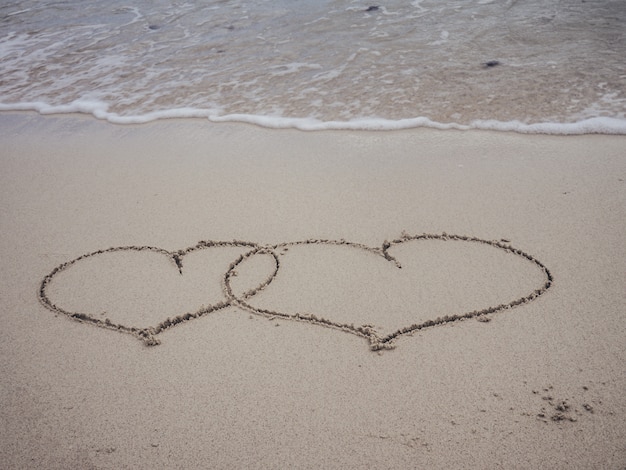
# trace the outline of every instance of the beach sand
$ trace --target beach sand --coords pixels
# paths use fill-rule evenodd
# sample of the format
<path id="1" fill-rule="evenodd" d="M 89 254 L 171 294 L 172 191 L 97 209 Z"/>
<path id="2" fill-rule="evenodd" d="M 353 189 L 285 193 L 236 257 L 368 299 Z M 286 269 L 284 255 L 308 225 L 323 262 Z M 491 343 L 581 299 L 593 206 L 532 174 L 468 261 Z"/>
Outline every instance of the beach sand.
<path id="1" fill-rule="evenodd" d="M 626 137 L 523 135 L 503 132 L 414 130 L 382 132 L 270 130 L 243 124 L 213 124 L 205 120 L 168 120 L 137 126 L 115 126 L 87 117 L 7 113 L 0 114 L 1 271 L 0 460 L 3 468 L 81 469 L 164 468 L 478 468 L 625 469 L 626 461 Z M 153 335 L 162 344 L 147 347 L 136 332 L 188 313 L 204 313 Z M 411 329 L 388 343 L 394 348 L 373 351 L 365 331 L 381 336 L 430 321 L 436 326 Z M 252 249 L 241 241 L 268 247 L 238 263 L 234 262 Z M 271 284 L 245 300 L 243 294 L 270 279 Z M 96 327 L 106 321 L 131 332 Z M 235 241 L 234 246 L 209 246 L 213 241 Z M 95 252 L 130 245 L 154 250 L 129 249 Z M 70 318 L 72 313 L 85 313 L 86 323 Z M 487 313 L 459 321 L 459 314 Z M 233 298 L 224 296 L 226 276 Z M 383 251 L 384 242 L 404 241 Z M 308 321 L 294 321 L 296 312 L 307 316 Z M 436 237 L 407 240 L 425 233 Z M 325 320 L 344 329 L 324 327 Z"/>

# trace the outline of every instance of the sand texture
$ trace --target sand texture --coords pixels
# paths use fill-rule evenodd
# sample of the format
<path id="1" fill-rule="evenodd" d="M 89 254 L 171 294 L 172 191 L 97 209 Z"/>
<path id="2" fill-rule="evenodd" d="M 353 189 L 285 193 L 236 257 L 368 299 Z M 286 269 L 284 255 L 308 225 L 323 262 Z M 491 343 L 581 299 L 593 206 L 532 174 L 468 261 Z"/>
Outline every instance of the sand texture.
<path id="1" fill-rule="evenodd" d="M 41 116 L 29 113 L 4 113 L 0 114 L 1 302 L 0 459 L 3 468 L 81 469 L 162 468 L 549 468 L 553 469 L 626 468 L 626 142 L 625 136 L 530 136 L 505 133 L 416 130 L 382 132 L 269 130 L 242 124 L 213 124 L 203 120 L 172 120 L 137 126 L 117 126 L 78 116 Z"/>

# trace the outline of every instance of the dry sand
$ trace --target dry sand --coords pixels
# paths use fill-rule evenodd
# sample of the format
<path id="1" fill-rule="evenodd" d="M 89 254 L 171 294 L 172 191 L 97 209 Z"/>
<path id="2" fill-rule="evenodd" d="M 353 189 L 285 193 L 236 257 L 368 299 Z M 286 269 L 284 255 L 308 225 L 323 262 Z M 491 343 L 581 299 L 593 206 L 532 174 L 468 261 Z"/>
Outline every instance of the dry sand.
<path id="1" fill-rule="evenodd" d="M 525 136 L 507 133 L 418 130 L 395 132 L 304 132 L 193 120 L 164 121 L 141 126 L 115 126 L 84 117 L 5 113 L 0 115 L 1 269 L 0 460 L 4 468 L 86 469 L 157 468 L 626 468 L 626 136 Z M 161 341 L 159 346 L 147 346 L 137 338 Z M 83 323 L 69 317 L 82 312 Z M 426 232 L 434 237 L 411 239 Z"/>

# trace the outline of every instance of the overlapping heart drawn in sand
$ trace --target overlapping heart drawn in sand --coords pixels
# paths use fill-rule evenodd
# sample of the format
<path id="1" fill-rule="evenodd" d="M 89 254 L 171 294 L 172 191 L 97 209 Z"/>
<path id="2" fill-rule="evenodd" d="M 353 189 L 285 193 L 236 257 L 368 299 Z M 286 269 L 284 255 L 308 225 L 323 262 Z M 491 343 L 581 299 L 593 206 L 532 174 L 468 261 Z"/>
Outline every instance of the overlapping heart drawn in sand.
<path id="1" fill-rule="evenodd" d="M 553 278 L 546 266 L 533 256 L 512 246 L 507 240 L 497 241 L 443 233 L 414 235 L 403 234 L 400 238 L 384 242 L 379 248 L 342 240 L 328 240 L 312 239 L 294 242 L 285 242 L 274 245 L 264 245 L 243 241 L 202 241 L 191 247 L 177 251 L 169 251 L 161 248 L 148 246 L 124 246 L 105 249 L 86 254 L 58 266 L 42 280 L 39 291 L 39 299 L 46 308 L 81 322 L 134 335 L 148 345 L 161 344 L 157 336 L 171 327 L 229 307 L 237 307 L 261 316 L 303 322 L 344 331 L 367 339 L 372 350 L 392 349 L 397 338 L 417 331 L 471 318 L 483 319 L 491 314 L 525 304 L 544 294 L 552 286 Z M 290 312 L 252 305 L 252 299 L 267 288 L 276 279 L 281 267 L 281 257 L 291 248 L 302 246 L 339 247 L 376 257 L 398 269 L 403 266 L 390 252 L 393 248 L 411 242 L 434 241 L 462 244 L 466 247 L 478 245 L 515 257 L 536 271 L 537 282 L 522 295 L 512 300 L 504 299 L 502 303 L 468 311 L 455 312 L 405 325 L 383 334 L 384 328 L 376 327 L 369 323 L 367 318 L 360 318 L 361 325 L 330 318 L 314 313 Z M 175 312 L 154 326 L 133 326 L 117 320 L 113 321 L 103 313 L 74 311 L 51 300 L 49 290 L 58 276 L 87 261 L 97 261 L 115 254 L 120 255 L 142 254 L 168 261 L 172 273 L 178 271 L 177 276 L 183 276 L 188 270 L 182 263 L 189 261 L 193 253 L 225 248 L 230 249 L 237 248 L 240 252 L 228 266 L 222 276 L 221 300 L 197 308 L 182 314 Z M 262 280 L 256 280 L 254 288 L 245 289 L 234 285 L 241 282 L 239 273 L 249 262 L 259 257 L 270 261 Z M 419 304 L 414 308 L 419 311 Z"/>

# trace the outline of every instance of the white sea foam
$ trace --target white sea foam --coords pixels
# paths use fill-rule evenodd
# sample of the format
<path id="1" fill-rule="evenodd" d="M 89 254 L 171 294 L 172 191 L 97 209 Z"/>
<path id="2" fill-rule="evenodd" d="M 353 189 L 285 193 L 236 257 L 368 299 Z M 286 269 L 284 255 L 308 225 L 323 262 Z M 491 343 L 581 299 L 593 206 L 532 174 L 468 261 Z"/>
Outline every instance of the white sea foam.
<path id="1" fill-rule="evenodd" d="M 338 129 L 382 130 L 427 127 L 446 129 L 489 129 L 530 133 L 578 134 L 583 133 L 626 134 L 626 11 L 621 0 L 582 3 L 576 0 L 564 0 L 555 5 L 538 0 L 510 2 L 451 0 L 389 0 L 378 6 L 350 0 L 243 0 L 161 3 L 138 0 L 130 7 L 125 0 L 75 0 L 47 5 L 34 0 L 21 0 L 0 5 L 0 68 L 0 110 L 31 110 L 46 114 L 80 112 L 118 124 L 141 123 L 159 119 L 181 117 L 207 118 L 214 122 L 241 121 L 271 127 L 292 127 L 305 130 Z"/>
<path id="2" fill-rule="evenodd" d="M 0 103 L 0 111 L 35 111 L 43 115 L 77 113 L 89 114 L 97 118 L 115 124 L 142 124 L 161 119 L 192 118 L 206 118 L 212 122 L 240 122 L 258 125 L 263 127 L 280 129 L 293 128 L 305 131 L 340 130 L 359 130 L 380 131 L 399 130 L 423 127 L 444 130 L 467 130 L 474 129 L 504 131 L 532 134 L 576 135 L 581 134 L 626 134 L 626 120 L 603 117 L 597 117 L 571 123 L 562 123 L 550 122 L 527 124 L 517 121 L 478 120 L 466 125 L 452 122 L 448 123 L 436 122 L 424 117 L 395 120 L 370 118 L 356 119 L 348 121 L 323 121 L 311 118 L 291 118 L 279 116 L 236 114 L 222 115 L 219 109 L 209 109 L 179 108 L 156 111 L 140 115 L 120 115 L 109 111 L 106 103 L 94 101 L 76 101 L 67 105 L 51 105 L 41 102 L 22 103 L 9 105 Z"/>

